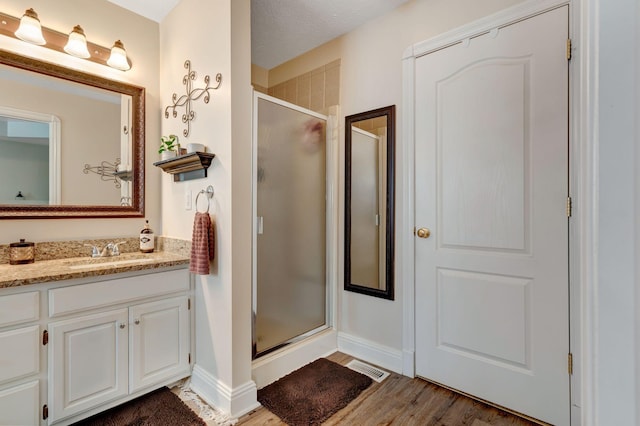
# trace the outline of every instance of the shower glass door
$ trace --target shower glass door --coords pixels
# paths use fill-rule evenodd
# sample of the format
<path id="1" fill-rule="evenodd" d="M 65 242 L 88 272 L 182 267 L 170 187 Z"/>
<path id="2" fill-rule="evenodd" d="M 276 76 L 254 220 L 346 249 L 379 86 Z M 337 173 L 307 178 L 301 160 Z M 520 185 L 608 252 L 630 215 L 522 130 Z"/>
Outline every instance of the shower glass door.
<path id="1" fill-rule="evenodd" d="M 254 196 L 256 216 L 254 238 L 254 328 L 253 333 L 254 355 L 259 356 L 306 336 L 326 327 L 327 298 L 326 265 L 326 117 L 267 96 L 255 94 L 254 137 L 257 142 L 254 148 Z"/>

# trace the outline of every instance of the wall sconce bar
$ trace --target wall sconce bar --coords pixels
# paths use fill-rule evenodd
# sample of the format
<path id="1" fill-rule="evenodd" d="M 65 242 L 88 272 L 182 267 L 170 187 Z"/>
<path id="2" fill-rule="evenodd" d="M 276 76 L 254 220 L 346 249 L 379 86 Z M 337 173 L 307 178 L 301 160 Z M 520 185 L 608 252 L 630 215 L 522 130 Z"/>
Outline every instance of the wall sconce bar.
<path id="1" fill-rule="evenodd" d="M 41 46 L 63 53 L 68 54 L 64 48 L 69 39 L 69 33 L 62 33 L 44 26 L 42 26 L 42 32 L 47 44 Z M 99 45 L 91 42 L 87 41 L 87 48 L 91 55 L 87 60 L 112 68 L 107 62 L 110 59 L 111 49 Z M 6 36 L 20 40 L 14 35 L 18 28 L 20 24 L 20 19 L 4 13 L 0 12 L 0 34 Z M 130 66 L 131 62 L 127 59 Z"/>

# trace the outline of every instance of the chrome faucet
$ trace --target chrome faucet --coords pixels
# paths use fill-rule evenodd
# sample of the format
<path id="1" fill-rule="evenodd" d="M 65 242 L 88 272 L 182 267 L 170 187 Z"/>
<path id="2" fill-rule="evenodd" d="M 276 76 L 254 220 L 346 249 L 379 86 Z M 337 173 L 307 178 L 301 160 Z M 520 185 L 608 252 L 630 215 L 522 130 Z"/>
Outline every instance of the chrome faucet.
<path id="1" fill-rule="evenodd" d="M 84 244 L 85 246 L 92 247 L 91 257 L 95 258 L 100 257 L 120 256 L 119 244 L 125 243 L 125 241 L 116 243 L 108 243 L 100 252 L 98 247 L 94 246 L 90 244 Z"/>

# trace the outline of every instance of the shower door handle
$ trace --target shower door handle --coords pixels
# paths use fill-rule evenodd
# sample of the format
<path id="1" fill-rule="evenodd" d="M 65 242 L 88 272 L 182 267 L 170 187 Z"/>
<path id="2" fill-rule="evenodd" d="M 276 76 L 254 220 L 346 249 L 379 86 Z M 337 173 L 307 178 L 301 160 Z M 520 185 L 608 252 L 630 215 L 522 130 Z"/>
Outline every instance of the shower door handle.
<path id="1" fill-rule="evenodd" d="M 263 233 L 263 217 L 258 215 L 256 223 L 257 233 L 258 235 L 262 235 Z"/>

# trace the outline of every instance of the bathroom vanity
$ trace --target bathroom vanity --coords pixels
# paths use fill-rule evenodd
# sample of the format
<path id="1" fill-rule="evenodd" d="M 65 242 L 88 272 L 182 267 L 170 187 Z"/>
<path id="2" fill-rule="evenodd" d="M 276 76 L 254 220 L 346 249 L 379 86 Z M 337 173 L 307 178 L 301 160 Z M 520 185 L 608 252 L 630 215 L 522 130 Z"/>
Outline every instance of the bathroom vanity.
<path id="1" fill-rule="evenodd" d="M 36 243 L 35 264 L 8 265 L 8 246 L 0 244 L 0 425 L 68 425 L 190 375 L 193 362 L 193 280 L 187 269 L 190 258 L 170 249 L 149 254 L 137 253 L 139 239 L 123 238 L 128 246 L 122 255 L 96 259 L 86 256 L 86 244 L 103 246 L 107 241 L 92 240 Z M 0 67 L 4 73 L 1 82 L 7 93 L 0 108 L 0 114 L 7 120 L 38 122 L 46 131 L 38 139 L 48 171 L 34 181 L 31 197 L 23 188 L 0 201 L 0 219 L 89 218 L 143 218 L 145 203 L 145 88 L 3 50 L 0 54 Z M 61 179 L 61 170 L 75 168 L 76 157 L 84 163 L 83 180 Z M 20 144 L 18 165 L 39 162 Z M 5 167 L 6 181 L 18 182 L 22 180 Z M 50 115 L 39 114 L 43 101 L 52 106 Z M 59 150 L 59 143 L 64 132 L 66 150 Z M 174 248 L 183 249 L 183 242 L 177 242 Z M 62 154 L 71 152 L 73 158 Z"/>
<path id="2" fill-rule="evenodd" d="M 192 363 L 193 331 L 192 309 L 193 283 L 187 268 L 189 259 L 165 253 L 154 254 L 93 263 L 91 259 L 65 259 L 37 262 L 32 265 L 0 265 L 0 425 L 67 425 L 190 375 Z"/>

